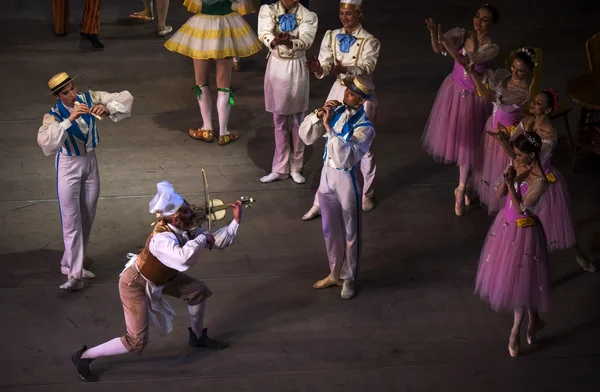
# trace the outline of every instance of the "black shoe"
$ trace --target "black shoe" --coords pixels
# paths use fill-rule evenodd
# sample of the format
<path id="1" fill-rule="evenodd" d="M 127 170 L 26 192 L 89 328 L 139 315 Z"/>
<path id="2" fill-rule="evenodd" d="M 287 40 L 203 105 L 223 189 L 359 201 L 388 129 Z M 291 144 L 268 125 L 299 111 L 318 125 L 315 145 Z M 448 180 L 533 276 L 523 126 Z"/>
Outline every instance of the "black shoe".
<path id="1" fill-rule="evenodd" d="M 93 382 L 97 381 L 97 378 L 91 374 L 89 367 L 93 359 L 81 358 L 81 355 L 87 350 L 87 346 L 85 344 L 83 347 L 72 355 L 72 361 L 75 366 L 78 373 L 81 378 L 85 381 L 89 382 Z"/>
<path id="2" fill-rule="evenodd" d="M 194 347 L 198 347 L 216 349 L 220 350 L 229 347 L 229 344 L 209 338 L 207 335 L 207 329 L 205 328 L 203 329 L 201 338 L 198 339 L 192 329 L 188 327 L 189 333 L 189 342 L 190 346 Z"/>
<path id="3" fill-rule="evenodd" d="M 89 48 L 89 44 L 91 44 L 91 49 L 94 50 L 102 50 L 104 49 L 104 45 L 99 41 L 98 36 L 97 34 L 89 34 L 81 33 L 80 46 L 83 49 Z"/>

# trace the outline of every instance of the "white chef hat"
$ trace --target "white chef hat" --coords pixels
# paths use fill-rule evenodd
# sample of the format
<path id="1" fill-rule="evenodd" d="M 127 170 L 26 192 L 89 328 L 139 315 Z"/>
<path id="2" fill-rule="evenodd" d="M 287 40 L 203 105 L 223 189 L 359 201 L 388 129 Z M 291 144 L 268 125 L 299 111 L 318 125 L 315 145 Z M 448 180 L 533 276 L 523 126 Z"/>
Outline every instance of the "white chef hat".
<path id="1" fill-rule="evenodd" d="M 361 9 L 363 0 L 341 0 L 340 3 L 340 7 L 342 8 Z"/>
<path id="2" fill-rule="evenodd" d="M 149 204 L 149 213 L 158 213 L 164 216 L 169 216 L 175 214 L 179 208 L 183 205 L 184 201 L 183 197 L 176 193 L 172 185 L 167 181 L 164 181 L 157 183 L 157 193 Z"/>

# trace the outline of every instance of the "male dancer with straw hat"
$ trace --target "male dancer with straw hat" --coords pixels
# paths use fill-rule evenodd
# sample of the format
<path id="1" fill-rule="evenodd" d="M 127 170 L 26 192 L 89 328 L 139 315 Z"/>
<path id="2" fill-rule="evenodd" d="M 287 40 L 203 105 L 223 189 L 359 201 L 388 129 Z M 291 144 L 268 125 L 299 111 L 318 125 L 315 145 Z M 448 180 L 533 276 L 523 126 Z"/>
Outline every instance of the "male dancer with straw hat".
<path id="1" fill-rule="evenodd" d="M 300 127 L 300 136 L 307 145 L 311 145 L 322 136 L 326 138 L 323 169 L 317 194 L 322 214 L 322 227 L 331 273 L 325 278 L 316 282 L 313 287 L 319 289 L 335 286 L 343 286 L 341 293 L 342 299 L 351 299 L 355 294 L 355 283 L 357 276 L 361 237 L 361 205 L 363 185 L 363 177 L 355 171 L 361 171 L 361 160 L 369 150 L 375 135 L 374 129 L 365 112 L 364 105 L 372 97 L 374 86 L 371 80 L 362 76 L 358 76 L 353 79 L 345 79 L 343 82 L 346 89 L 344 93 L 343 104 L 338 101 L 328 101 L 324 107 L 307 116 Z"/>
<path id="2" fill-rule="evenodd" d="M 67 73 L 62 72 L 53 76 L 48 83 L 50 93 L 57 99 L 56 103 L 44 117 L 36 140 L 46 156 L 56 154 L 56 182 L 64 245 L 65 249 L 61 262 L 61 272 L 68 277 L 68 281 L 59 287 L 64 290 L 79 290 L 83 288 L 82 278 L 95 278 L 94 274 L 83 268 L 84 257 L 96 210 L 100 187 L 99 175 L 95 151 L 100 141 L 96 122 L 106 116 L 116 122 L 131 116 L 133 97 L 128 91 L 113 93 L 101 91 L 90 91 L 78 94 L 74 81 Z"/>

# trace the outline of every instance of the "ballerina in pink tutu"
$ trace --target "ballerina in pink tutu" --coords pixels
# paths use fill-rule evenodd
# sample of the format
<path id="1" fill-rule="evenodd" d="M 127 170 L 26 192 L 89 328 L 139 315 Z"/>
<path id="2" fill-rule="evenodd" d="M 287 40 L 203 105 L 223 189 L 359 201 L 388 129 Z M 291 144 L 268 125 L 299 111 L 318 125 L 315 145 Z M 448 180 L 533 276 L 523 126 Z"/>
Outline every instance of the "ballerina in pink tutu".
<path id="1" fill-rule="evenodd" d="M 472 171 L 472 184 L 479 197 L 480 203 L 486 206 L 490 215 L 496 214 L 504 204 L 504 198 L 496 198 L 495 183 L 510 162 L 510 158 L 505 152 L 502 145 L 496 142 L 492 135 L 498 131 L 498 123 L 513 130 L 521 119 L 521 110 L 528 97 L 529 83 L 526 76 L 537 64 L 533 48 L 521 48 L 517 52 L 510 69 L 489 70 L 483 76 L 473 70 L 469 73 L 477 89 L 485 100 L 493 103 L 493 112 L 486 122 L 484 132 Z"/>
<path id="2" fill-rule="evenodd" d="M 430 32 L 432 46 L 435 53 L 449 54 L 454 60 L 454 68 L 452 73 L 446 77 L 439 90 L 423 135 L 423 148 L 438 161 L 458 164 L 460 171 L 459 184 L 455 191 L 455 213 L 459 216 L 463 214 L 465 204 L 470 204 L 466 190 L 469 171 L 475 160 L 476 152 L 485 123 L 491 112 L 491 105 L 479 97 L 472 80 L 466 69 L 473 66 L 478 73 L 483 73 L 486 68 L 486 63 L 496 57 L 499 50 L 497 45 L 492 42 L 488 34 L 489 28 L 498 21 L 499 14 L 497 8 L 490 4 L 485 4 L 478 9 L 473 21 L 474 31 L 467 32 L 460 28 L 454 28 L 442 35 L 441 28 L 430 18 L 425 21 Z"/>
<path id="3" fill-rule="evenodd" d="M 528 313 L 529 321 L 527 332 L 527 342 L 532 345 L 538 332 L 545 326 L 538 313 L 549 309 L 550 292 L 549 268 L 547 261 L 547 246 L 543 229 L 536 216 L 539 201 L 548 188 L 548 183 L 540 161 L 540 153 L 542 142 L 540 136 L 533 132 L 527 132 L 518 136 L 514 142 L 514 165 L 509 165 L 497 189 L 498 198 L 508 194 L 504 208 L 500 210 L 488 233 L 481 255 L 477 272 L 475 292 L 496 311 L 511 309 L 514 313 L 514 321 L 509 340 L 508 350 L 512 357 L 518 356 L 520 341 L 520 329 L 526 309 Z"/>
<path id="4" fill-rule="evenodd" d="M 542 138 L 541 163 L 551 185 L 547 193 L 540 204 L 539 213 L 539 218 L 545 230 L 549 252 L 566 249 L 574 249 L 576 253 L 575 258 L 578 263 L 585 271 L 592 272 L 596 271 L 594 264 L 588 259 L 577 243 L 573 220 L 571 200 L 566 182 L 563 177 L 552 165 L 552 156 L 558 140 L 558 133 L 551 124 L 550 115 L 558 107 L 558 97 L 552 89 L 545 89 L 531 101 L 530 112 L 535 117 L 529 117 L 523 120 L 518 126 L 512 137 L 513 139 L 527 130 L 535 131 Z M 514 157 L 514 152 L 510 146 L 510 141 L 506 129 L 494 135 L 509 156 Z"/>

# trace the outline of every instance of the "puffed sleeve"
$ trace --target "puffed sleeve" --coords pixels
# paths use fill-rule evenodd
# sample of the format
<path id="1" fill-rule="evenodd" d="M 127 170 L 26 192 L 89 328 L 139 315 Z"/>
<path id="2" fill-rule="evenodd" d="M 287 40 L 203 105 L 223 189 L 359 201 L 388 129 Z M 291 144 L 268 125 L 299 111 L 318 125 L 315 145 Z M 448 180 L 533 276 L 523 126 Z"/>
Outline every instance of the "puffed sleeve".
<path id="1" fill-rule="evenodd" d="M 360 75 L 365 76 L 371 76 L 373 73 L 377 63 L 380 51 L 380 41 L 373 37 L 366 39 L 360 55 L 360 58 L 357 66 L 347 66 L 346 77 L 353 78 Z"/>
<path id="2" fill-rule="evenodd" d="M 299 51 L 307 51 L 312 45 L 314 41 L 317 31 L 318 25 L 318 18 L 316 13 L 307 10 L 304 14 L 304 17 L 298 28 L 299 32 L 299 37 L 292 39 L 293 46 L 291 50 L 294 52 Z"/>
<path id="3" fill-rule="evenodd" d="M 337 168 L 344 169 L 349 169 L 356 165 L 369 150 L 375 135 L 374 128 L 371 125 L 359 126 L 355 129 L 352 137 L 347 141 L 333 132 L 328 132 L 327 153 L 334 163 Z"/>
<path id="4" fill-rule="evenodd" d="M 491 44 L 480 47 L 476 53 L 471 56 L 471 62 L 477 64 L 481 64 L 486 63 L 496 58 L 499 53 L 499 49 L 498 45 L 494 44 Z"/>
<path id="5" fill-rule="evenodd" d="M 122 120 L 131 116 L 131 112 L 134 97 L 126 90 L 118 93 L 110 93 L 102 91 L 89 91 L 93 105 L 100 103 L 106 106 L 110 113 L 109 117 L 112 121 L 117 122 Z"/>
<path id="6" fill-rule="evenodd" d="M 265 46 L 270 50 L 275 50 L 270 46 L 275 36 L 274 34 L 275 30 L 275 24 L 274 19 L 272 15 L 270 6 L 265 4 L 266 5 L 261 6 L 259 12 L 257 29 L 258 33 L 258 37 Z"/>
<path id="7" fill-rule="evenodd" d="M 58 151 L 68 136 L 67 129 L 71 127 L 71 122 L 67 119 L 61 122 L 60 122 L 53 116 L 48 113 L 44 115 L 42 125 L 39 129 L 37 139 L 38 144 L 46 156 L 52 155 Z"/>
<path id="8" fill-rule="evenodd" d="M 320 64 L 323 69 L 323 73 L 321 75 L 315 74 L 317 78 L 321 79 L 325 76 L 330 74 L 335 62 L 334 59 L 332 45 L 332 31 L 328 30 L 325 34 L 322 41 L 318 58 Z"/>
<path id="9" fill-rule="evenodd" d="M 452 45 L 457 49 L 461 48 L 464 44 L 466 32 L 463 28 L 456 27 L 444 33 L 444 37 L 449 40 Z M 449 54 L 444 50 L 440 53 L 445 56 Z"/>
<path id="10" fill-rule="evenodd" d="M 323 136 L 325 132 L 325 128 L 322 119 L 319 118 L 316 113 L 312 113 L 306 116 L 299 129 L 299 136 L 306 145 L 310 145 L 314 144 L 317 140 Z"/>
<path id="11" fill-rule="evenodd" d="M 236 0 L 232 2 L 232 11 L 236 12 L 241 15 L 245 15 L 250 14 L 256 12 L 256 7 L 253 0 Z"/>
<path id="12" fill-rule="evenodd" d="M 529 186 L 522 200 L 520 207 L 522 211 L 528 214 L 536 214 L 538 205 L 543 195 L 548 188 L 548 181 L 544 178 L 537 180 L 532 182 Z"/>

